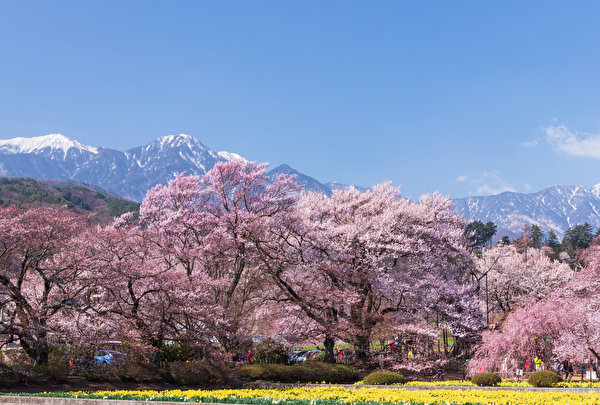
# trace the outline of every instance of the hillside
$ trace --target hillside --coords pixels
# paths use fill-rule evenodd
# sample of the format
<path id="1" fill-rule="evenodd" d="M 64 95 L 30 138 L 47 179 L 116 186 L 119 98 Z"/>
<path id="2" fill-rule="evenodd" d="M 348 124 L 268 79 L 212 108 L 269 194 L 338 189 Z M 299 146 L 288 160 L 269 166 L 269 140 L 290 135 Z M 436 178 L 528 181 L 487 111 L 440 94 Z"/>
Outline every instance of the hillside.
<path id="1" fill-rule="evenodd" d="M 116 195 L 96 187 L 68 180 L 60 180 L 0 177 L 0 206 L 16 206 L 26 208 L 46 206 L 59 206 L 66 205 L 81 213 L 95 213 L 95 222 L 106 223 L 111 218 L 127 212 L 139 212 L 139 203 L 123 199 Z"/>

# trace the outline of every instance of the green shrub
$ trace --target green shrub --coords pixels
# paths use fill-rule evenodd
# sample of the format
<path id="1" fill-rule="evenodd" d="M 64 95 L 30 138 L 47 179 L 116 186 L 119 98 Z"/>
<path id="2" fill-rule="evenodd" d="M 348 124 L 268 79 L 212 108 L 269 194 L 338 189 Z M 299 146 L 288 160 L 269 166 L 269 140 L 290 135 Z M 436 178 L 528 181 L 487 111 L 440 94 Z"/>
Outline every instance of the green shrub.
<path id="1" fill-rule="evenodd" d="M 366 376 L 363 381 L 365 385 L 383 385 L 404 384 L 406 381 L 405 377 L 402 374 L 390 371 L 375 371 Z"/>
<path id="2" fill-rule="evenodd" d="M 66 348 L 63 346 L 49 346 L 48 363 L 34 367 L 34 373 L 48 376 L 58 382 L 65 382 L 70 372 L 69 362 L 70 358 Z"/>
<path id="3" fill-rule="evenodd" d="M 533 373 L 528 377 L 528 383 L 533 386 L 538 387 L 553 387 L 558 383 L 563 381 L 560 375 L 556 373 L 549 370 L 541 370 Z"/>
<path id="4" fill-rule="evenodd" d="M 502 380 L 498 374 L 490 372 L 481 372 L 473 376 L 471 380 L 472 383 L 478 386 L 495 386 L 499 384 Z"/>
<path id="5" fill-rule="evenodd" d="M 114 382 L 120 381 L 125 382 L 149 382 L 160 378 L 158 370 L 149 362 L 138 359 L 133 359 L 127 358 L 124 363 L 114 364 L 94 364 L 90 371 L 100 380 Z"/>
<path id="6" fill-rule="evenodd" d="M 159 378 L 159 374 L 157 370 L 150 363 L 144 362 L 130 362 L 128 361 L 121 365 L 117 365 L 121 368 L 119 378 L 123 381 L 148 382 Z"/>
<path id="7" fill-rule="evenodd" d="M 350 366 L 317 362 L 305 362 L 296 365 L 268 364 L 260 364 L 242 365 L 239 369 L 242 378 L 248 381 L 255 381 L 259 380 L 277 382 L 289 383 L 300 382 L 304 383 L 325 381 L 331 383 L 340 383 L 353 382 L 358 379 L 358 372 Z"/>
<path id="8" fill-rule="evenodd" d="M 166 363 L 173 363 L 171 362 L 194 360 L 202 359 L 202 351 L 195 347 L 181 343 L 177 343 L 173 344 L 164 344 L 161 348 L 161 360 Z"/>
<path id="9" fill-rule="evenodd" d="M 325 354 L 326 353 L 322 352 L 318 354 L 317 355 L 310 358 L 309 361 L 316 361 L 323 362 L 325 359 Z"/>
<path id="10" fill-rule="evenodd" d="M 202 361 L 178 361 L 169 363 L 168 371 L 173 382 L 180 385 L 205 385 L 222 381 L 222 375 L 217 369 Z"/>
<path id="11" fill-rule="evenodd" d="M 262 342 L 256 345 L 253 351 L 251 362 L 253 363 L 266 364 L 286 364 L 288 360 L 288 355 L 286 350 L 284 346 L 277 342 L 271 339 L 267 339 Z"/>
<path id="12" fill-rule="evenodd" d="M 84 373 L 84 376 L 86 380 L 92 382 L 96 382 L 100 380 L 100 377 L 93 372 L 92 371 L 88 371 Z"/>

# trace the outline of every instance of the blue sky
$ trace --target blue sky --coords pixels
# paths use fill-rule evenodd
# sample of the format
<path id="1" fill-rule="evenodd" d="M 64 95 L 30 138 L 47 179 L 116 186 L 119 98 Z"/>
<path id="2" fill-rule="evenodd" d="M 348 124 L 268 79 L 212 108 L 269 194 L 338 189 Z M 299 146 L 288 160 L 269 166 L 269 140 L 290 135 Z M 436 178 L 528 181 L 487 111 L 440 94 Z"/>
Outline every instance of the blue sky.
<path id="1" fill-rule="evenodd" d="M 61 133 L 85 143 L 125 150 L 171 133 L 189 133 L 214 150 L 230 150 L 253 160 L 286 163 L 322 181 L 335 181 L 366 186 L 388 179 L 402 186 L 405 194 L 415 195 L 436 190 L 454 197 L 495 193 L 506 190 L 529 192 L 557 184 L 593 185 L 600 182 L 600 2 L 504 1 L 388 1 L 173 1 L 0 1 L 0 138 Z"/>

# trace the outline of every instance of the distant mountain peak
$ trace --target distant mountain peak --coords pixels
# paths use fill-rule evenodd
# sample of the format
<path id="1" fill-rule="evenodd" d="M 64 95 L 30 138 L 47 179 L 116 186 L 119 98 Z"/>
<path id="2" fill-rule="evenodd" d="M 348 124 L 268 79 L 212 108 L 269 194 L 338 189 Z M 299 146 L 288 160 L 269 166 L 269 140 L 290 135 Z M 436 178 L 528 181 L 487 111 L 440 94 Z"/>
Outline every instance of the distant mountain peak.
<path id="1" fill-rule="evenodd" d="M 234 161 L 238 160 L 243 161 L 248 161 L 244 157 L 236 153 L 225 151 L 220 151 L 216 153 L 219 157 L 227 161 Z"/>
<path id="2" fill-rule="evenodd" d="M 189 141 L 194 140 L 196 139 L 192 136 L 187 134 L 182 133 L 180 134 L 173 134 L 162 136 L 156 139 L 156 141 L 160 142 L 162 144 L 175 142 L 173 141 Z"/>
<path id="3" fill-rule="evenodd" d="M 331 189 L 327 186 L 321 183 L 317 180 L 311 177 L 299 172 L 287 164 L 282 164 L 267 172 L 267 175 L 272 178 L 273 178 L 280 174 L 295 175 L 295 182 L 300 185 L 303 186 L 305 191 L 311 191 L 321 193 L 330 197 L 331 193 Z"/>
<path id="4" fill-rule="evenodd" d="M 545 233 L 552 229 L 560 238 L 568 228 L 585 223 L 591 224 L 594 229 L 600 228 L 600 184 L 589 190 L 581 186 L 571 186 L 557 185 L 538 192 L 526 194 L 513 192 L 481 197 L 471 197 L 453 200 L 456 212 L 468 219 L 487 221 L 493 221 L 498 227 L 498 236 L 508 235 L 514 237 L 520 234 L 525 224 L 535 224 L 541 227 Z"/>
<path id="5" fill-rule="evenodd" d="M 183 134 L 173 134 L 160 137 L 146 145 L 147 148 L 155 146 L 159 146 L 160 148 L 169 147 L 176 147 L 187 146 L 191 148 L 194 147 L 199 147 L 203 149 L 209 149 L 194 137 L 190 135 L 181 133 Z"/>
<path id="6" fill-rule="evenodd" d="M 101 187 L 124 197 L 138 201 L 142 200 L 148 190 L 158 184 L 165 184 L 178 173 L 202 175 L 208 172 L 217 162 L 247 160 L 237 153 L 226 151 L 216 152 L 204 145 L 196 138 L 187 134 L 172 134 L 159 137 L 146 144 L 122 151 L 101 147 L 89 147 L 60 134 L 51 134 L 45 136 L 30 138 L 15 138 L 7 140 L 0 140 L 0 175 L 19 177 L 69 179 Z M 331 195 L 331 189 L 318 181 L 295 170 L 286 163 L 266 173 L 273 178 L 282 173 L 296 175 L 296 181 L 303 186 L 306 191 L 313 191 Z"/>
<path id="7" fill-rule="evenodd" d="M 32 153 L 37 154 L 49 149 L 53 151 L 62 151 L 65 157 L 69 150 L 73 148 L 82 151 L 86 151 L 93 154 L 98 154 L 98 148 L 85 145 L 61 134 L 49 134 L 47 135 L 29 138 L 20 137 L 4 140 L 0 140 L 0 151 L 4 153 L 10 153 L 14 154 L 23 153 Z"/>
<path id="8" fill-rule="evenodd" d="M 591 188 L 590 192 L 594 194 L 596 197 L 600 198 L 600 183 L 598 184 L 597 184 Z"/>

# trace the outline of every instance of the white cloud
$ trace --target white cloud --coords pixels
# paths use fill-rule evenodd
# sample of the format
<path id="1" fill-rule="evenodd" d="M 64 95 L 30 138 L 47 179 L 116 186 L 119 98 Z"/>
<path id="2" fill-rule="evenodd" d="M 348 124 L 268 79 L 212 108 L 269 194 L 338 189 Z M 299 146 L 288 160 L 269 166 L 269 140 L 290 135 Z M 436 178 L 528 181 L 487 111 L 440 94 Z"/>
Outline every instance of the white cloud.
<path id="1" fill-rule="evenodd" d="M 513 187 L 503 179 L 501 173 L 496 171 L 484 171 L 482 175 L 475 179 L 470 179 L 469 182 L 476 190 L 469 193 L 472 195 L 493 195 L 508 191 L 516 192 L 515 188 Z"/>
<path id="2" fill-rule="evenodd" d="M 540 140 L 539 136 L 538 138 L 534 139 L 535 140 L 522 142 L 519 144 L 523 147 L 530 148 L 536 147 L 539 144 Z"/>
<path id="3" fill-rule="evenodd" d="M 571 156 L 590 157 L 600 159 L 600 134 L 580 134 L 571 131 L 564 125 L 554 126 L 545 128 L 546 139 L 552 146 L 556 150 Z"/>
<path id="4" fill-rule="evenodd" d="M 465 175 L 460 175 L 456 178 L 456 182 L 463 183 L 467 181 L 467 176 Z"/>

